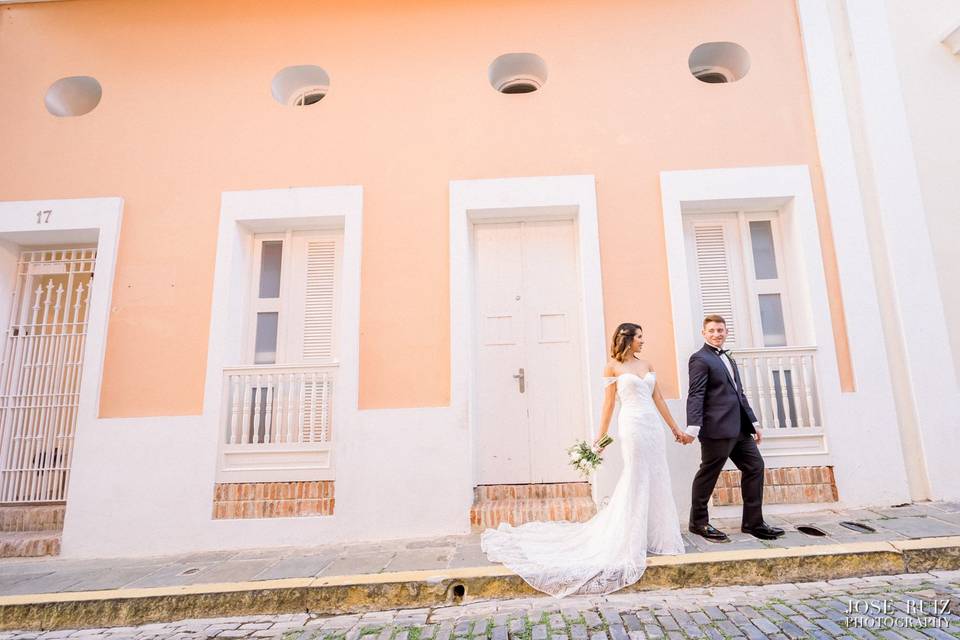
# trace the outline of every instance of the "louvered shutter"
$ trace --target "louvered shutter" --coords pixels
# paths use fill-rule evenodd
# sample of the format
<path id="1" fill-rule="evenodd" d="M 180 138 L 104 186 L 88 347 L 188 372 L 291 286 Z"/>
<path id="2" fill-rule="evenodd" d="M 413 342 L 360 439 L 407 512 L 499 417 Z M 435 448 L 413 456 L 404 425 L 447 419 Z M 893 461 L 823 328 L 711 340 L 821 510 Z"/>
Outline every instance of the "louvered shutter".
<path id="1" fill-rule="evenodd" d="M 724 225 L 697 224 L 694 228 L 694 233 L 697 271 L 703 315 L 718 314 L 725 318 L 728 332 L 727 342 L 732 346 L 737 341 L 730 267 L 728 260 L 728 249 Z"/>
<path id="2" fill-rule="evenodd" d="M 336 239 L 327 239 L 307 240 L 306 247 L 305 298 L 303 323 L 302 354 L 304 361 L 312 361 L 332 358 L 334 354 L 334 341 L 338 243 Z"/>

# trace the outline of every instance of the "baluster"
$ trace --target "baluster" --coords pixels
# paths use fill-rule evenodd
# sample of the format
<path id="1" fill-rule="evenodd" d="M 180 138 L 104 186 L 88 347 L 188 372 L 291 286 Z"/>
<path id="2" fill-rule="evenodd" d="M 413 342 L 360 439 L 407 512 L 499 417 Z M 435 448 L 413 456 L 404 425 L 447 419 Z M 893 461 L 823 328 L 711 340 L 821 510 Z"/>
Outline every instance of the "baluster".
<path id="1" fill-rule="evenodd" d="M 778 416 L 783 415 L 783 419 L 780 426 L 785 428 L 789 428 L 791 424 L 789 412 L 789 400 L 787 396 L 786 371 L 784 364 L 784 359 L 779 354 L 776 358 L 776 366 L 779 373 L 779 380 L 777 384 L 777 388 L 780 393 L 778 404 Z"/>
<path id="2" fill-rule="evenodd" d="M 331 440 L 329 430 L 329 377 L 327 372 L 323 372 L 321 380 L 322 387 L 321 404 L 320 433 L 319 441 L 324 442 L 328 442 Z"/>
<path id="3" fill-rule="evenodd" d="M 307 401 L 306 392 L 306 375 L 302 373 L 299 376 L 297 411 L 297 440 L 300 444 L 306 441 L 304 437 L 305 415 L 305 405 Z"/>
<path id="4" fill-rule="evenodd" d="M 274 419 L 272 423 L 272 441 L 277 443 L 286 442 L 284 424 L 283 426 L 284 410 L 284 401 L 283 391 L 284 373 L 278 373 L 275 375 L 276 381 L 273 393 Z"/>
<path id="5" fill-rule="evenodd" d="M 239 383 L 240 376 L 236 375 L 229 375 L 227 379 L 228 381 L 228 398 L 230 409 L 230 414 L 228 420 L 227 444 L 231 445 L 237 443 L 240 437 L 240 429 L 242 421 L 242 400 L 237 393 L 242 389 Z"/>
<path id="6" fill-rule="evenodd" d="M 288 375 L 288 387 L 287 392 L 288 396 L 287 403 L 287 409 L 285 418 L 285 422 L 287 433 L 287 442 L 295 442 L 295 433 L 294 431 L 297 409 L 295 394 L 299 377 L 293 372 Z"/>
<path id="7" fill-rule="evenodd" d="M 760 414 L 759 418 L 761 423 L 761 428 L 767 428 L 773 425 L 769 417 L 767 408 L 766 397 L 766 389 L 765 385 L 766 377 L 763 370 L 763 357 L 758 353 L 754 358 L 755 377 L 757 385 L 758 404 L 756 408 L 759 410 Z"/>
<path id="8" fill-rule="evenodd" d="M 311 409 L 310 416 L 311 418 L 309 428 L 309 442 L 317 442 L 318 401 L 317 399 L 318 389 L 316 372 L 315 370 L 310 373 L 311 381 L 311 398 L 310 403 Z"/>
<path id="9" fill-rule="evenodd" d="M 262 423 L 263 436 L 262 437 L 262 444 L 272 444 L 272 438 L 273 400 L 273 388 L 274 374 L 268 372 L 261 391 L 264 409 L 263 410 L 264 417 Z"/>
<path id="10" fill-rule="evenodd" d="M 801 400 L 802 396 L 801 385 L 801 379 L 802 374 L 801 369 L 802 355 L 793 354 L 789 358 L 789 362 L 791 374 L 790 387 L 790 403 L 789 403 L 796 415 L 796 422 L 791 424 L 792 427 L 800 428 L 803 426 L 802 407 Z"/>
<path id="11" fill-rule="evenodd" d="M 804 394 L 808 415 L 808 422 L 807 426 L 814 427 L 819 426 L 816 418 L 813 393 L 814 392 L 813 371 L 814 366 L 813 355 L 801 356 L 801 364 L 804 390 Z M 806 362 L 809 360 L 809 368 Z"/>
<path id="12" fill-rule="evenodd" d="M 763 359 L 766 370 L 766 374 L 768 390 L 768 397 L 770 404 L 772 414 L 771 419 L 774 428 L 780 428 L 781 426 L 778 409 L 778 404 L 776 394 L 776 382 L 774 378 L 774 369 L 772 365 L 772 358 L 768 357 Z"/>
<path id="13" fill-rule="evenodd" d="M 240 376 L 241 379 L 243 399 L 241 419 L 241 438 L 240 443 L 245 444 L 252 441 L 250 437 L 250 433 L 252 422 L 251 410 L 254 397 L 254 393 L 251 381 L 251 375 L 244 374 Z"/>

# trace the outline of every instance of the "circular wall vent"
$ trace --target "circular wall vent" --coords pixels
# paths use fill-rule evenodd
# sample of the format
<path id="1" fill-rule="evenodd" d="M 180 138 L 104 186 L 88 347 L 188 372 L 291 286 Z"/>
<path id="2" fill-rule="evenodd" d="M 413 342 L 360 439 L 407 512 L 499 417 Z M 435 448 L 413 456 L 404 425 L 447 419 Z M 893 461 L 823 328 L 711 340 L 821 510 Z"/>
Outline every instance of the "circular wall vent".
<path id="1" fill-rule="evenodd" d="M 530 53 L 508 53 L 497 57 L 491 64 L 488 70 L 488 76 L 491 86 L 500 93 L 509 94 L 516 94 L 531 93 L 538 90 L 545 84 L 547 77 L 547 69 L 545 61 L 538 55 Z"/>
<path id="2" fill-rule="evenodd" d="M 328 92 L 330 81 L 329 76 L 323 68 L 313 65 L 296 65 L 287 67 L 279 71 L 274 77 L 271 84 L 271 92 L 274 99 L 283 105 L 304 107 L 314 105 L 324 98 Z"/>
<path id="3" fill-rule="evenodd" d="M 735 82 L 743 78 L 748 72 L 750 68 L 750 58 L 748 52 L 741 46 L 735 43 L 727 42 L 712 42 L 702 44 L 693 49 L 688 60 L 689 69 L 693 76 L 704 83 L 724 83 Z"/>
<path id="4" fill-rule="evenodd" d="M 88 76 L 73 76 L 59 79 L 48 88 L 44 100 L 47 111 L 56 117 L 70 117 L 83 115 L 95 109 L 102 98 L 102 88 L 100 84 L 95 78 Z"/>

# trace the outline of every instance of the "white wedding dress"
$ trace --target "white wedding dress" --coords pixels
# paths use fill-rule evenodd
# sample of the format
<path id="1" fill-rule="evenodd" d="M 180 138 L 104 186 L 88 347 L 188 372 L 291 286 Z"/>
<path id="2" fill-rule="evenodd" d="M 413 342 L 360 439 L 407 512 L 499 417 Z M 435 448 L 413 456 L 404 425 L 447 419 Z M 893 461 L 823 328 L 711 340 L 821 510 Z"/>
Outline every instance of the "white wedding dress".
<path id="1" fill-rule="evenodd" d="M 643 377 L 630 373 L 603 380 L 608 384 L 615 383 L 620 404 L 618 439 L 623 459 L 623 470 L 607 506 L 586 522 L 532 522 L 516 527 L 503 523 L 496 529 L 488 529 L 481 535 L 481 545 L 490 560 L 504 564 L 536 589 L 559 598 L 573 594 L 598 595 L 616 591 L 639 580 L 646 568 L 648 552 L 663 555 L 673 555 L 685 553 L 665 455 L 665 425 L 652 400 L 655 374 L 651 372 Z"/>

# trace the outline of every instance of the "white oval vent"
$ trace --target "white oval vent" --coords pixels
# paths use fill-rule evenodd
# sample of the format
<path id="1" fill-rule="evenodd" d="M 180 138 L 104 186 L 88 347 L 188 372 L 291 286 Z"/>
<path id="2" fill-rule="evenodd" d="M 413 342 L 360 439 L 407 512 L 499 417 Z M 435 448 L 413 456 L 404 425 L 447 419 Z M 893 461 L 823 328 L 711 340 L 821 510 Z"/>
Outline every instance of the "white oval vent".
<path id="1" fill-rule="evenodd" d="M 95 78 L 88 76 L 73 76 L 59 79 L 50 86 L 45 95 L 44 103 L 48 112 L 57 117 L 68 117 L 84 115 L 96 108 L 102 98 L 102 88 L 100 84 Z"/>
<path id="2" fill-rule="evenodd" d="M 688 62 L 690 71 L 697 79 L 707 83 L 726 83 L 738 81 L 746 75 L 750 68 L 750 57 L 746 49 L 736 43 L 726 42 L 712 42 L 699 45 L 690 54 Z"/>
<path id="3" fill-rule="evenodd" d="M 317 103 L 325 97 L 329 89 L 330 80 L 328 74 L 323 68 L 313 65 L 297 65 L 284 68 L 274 76 L 271 86 L 272 97 L 281 104 L 292 106 L 309 106 Z"/>
<path id="4" fill-rule="evenodd" d="M 530 53 L 508 53 L 497 57 L 491 64 L 488 71 L 488 75 L 491 86 L 497 91 L 507 94 L 530 93 L 538 90 L 545 84 L 547 77 L 547 67 L 545 62 L 540 56 Z"/>

